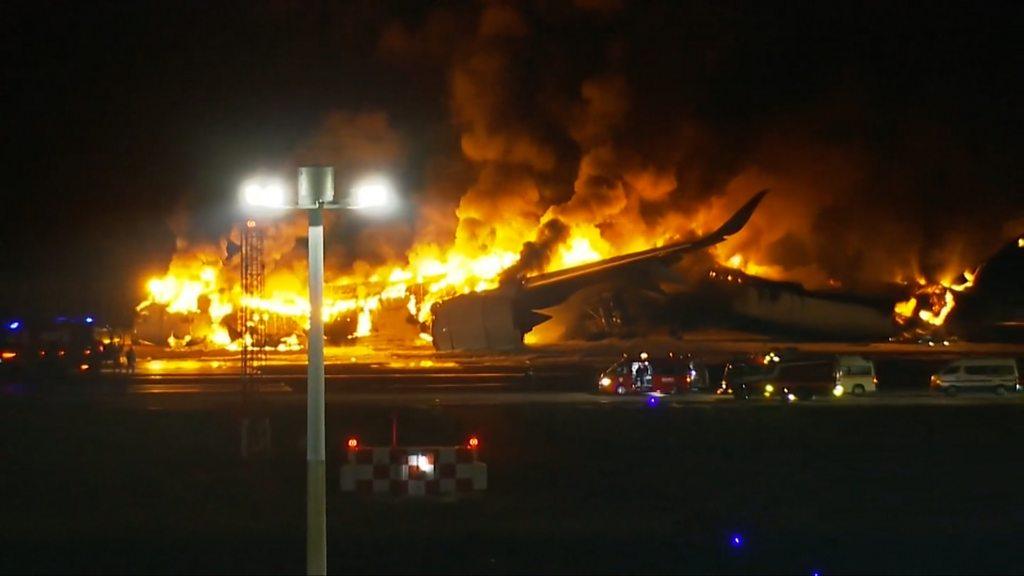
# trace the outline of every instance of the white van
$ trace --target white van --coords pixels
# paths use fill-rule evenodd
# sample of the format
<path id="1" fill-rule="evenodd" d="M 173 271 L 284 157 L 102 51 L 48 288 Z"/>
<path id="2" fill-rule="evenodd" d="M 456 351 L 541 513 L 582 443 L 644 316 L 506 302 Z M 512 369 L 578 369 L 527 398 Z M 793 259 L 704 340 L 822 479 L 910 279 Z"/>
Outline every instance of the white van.
<path id="1" fill-rule="evenodd" d="M 837 356 L 837 367 L 836 386 L 841 387 L 844 394 L 862 395 L 869 392 L 877 392 L 877 379 L 874 365 L 871 361 L 859 356 Z"/>
<path id="2" fill-rule="evenodd" d="M 974 358 L 958 360 L 948 365 L 939 372 L 931 376 L 931 388 L 953 395 L 963 390 L 990 390 L 1000 395 L 1005 394 L 1009 391 L 1019 391 L 1021 387 L 1017 365 L 1015 360 L 1011 358 Z"/>

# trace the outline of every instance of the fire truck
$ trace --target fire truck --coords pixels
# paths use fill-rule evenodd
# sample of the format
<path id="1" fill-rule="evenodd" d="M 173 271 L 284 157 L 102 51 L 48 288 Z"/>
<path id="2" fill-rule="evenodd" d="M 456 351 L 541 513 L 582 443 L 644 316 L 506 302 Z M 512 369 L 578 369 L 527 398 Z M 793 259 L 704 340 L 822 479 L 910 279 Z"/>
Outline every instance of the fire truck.
<path id="1" fill-rule="evenodd" d="M 651 358 L 644 352 L 636 359 L 624 357 L 599 375 L 597 389 L 599 393 L 622 395 L 634 393 L 650 393 L 673 394 L 703 387 L 707 380 L 707 372 L 703 364 L 687 355 L 670 354 L 662 357 Z"/>
<path id="2" fill-rule="evenodd" d="M 59 317 L 55 321 L 39 322 L 14 320 L 5 323 L 3 332 L 0 336 L 0 373 L 6 376 L 17 375 L 50 377 L 74 374 L 90 374 L 99 371 L 102 366 L 116 363 L 114 343 L 109 336 L 110 329 L 96 327 L 94 319 L 89 315 L 82 318 L 71 318 Z"/>

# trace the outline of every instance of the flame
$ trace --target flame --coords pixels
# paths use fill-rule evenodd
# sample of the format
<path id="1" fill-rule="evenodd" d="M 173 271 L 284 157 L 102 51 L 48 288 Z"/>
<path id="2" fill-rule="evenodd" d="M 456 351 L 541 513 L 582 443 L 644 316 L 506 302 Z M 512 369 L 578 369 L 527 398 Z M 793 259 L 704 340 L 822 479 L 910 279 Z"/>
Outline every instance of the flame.
<path id="1" fill-rule="evenodd" d="M 912 296 L 906 301 L 897 302 L 894 308 L 894 318 L 901 325 L 907 324 L 915 316 L 929 325 L 937 327 L 944 325 L 947 318 L 956 305 L 956 298 L 955 294 L 963 292 L 974 286 L 977 270 L 966 269 L 961 273 L 962 281 L 956 283 L 951 278 L 929 283 L 919 276 L 916 278 L 917 286 Z"/>
<path id="2" fill-rule="evenodd" d="M 417 341 L 429 341 L 432 306 L 453 296 L 496 288 L 506 270 L 518 263 L 525 243 L 540 242 L 543 225 L 553 216 L 549 213 L 530 220 L 512 218 L 493 224 L 492 235 L 482 239 L 458 231 L 450 244 L 417 243 L 401 258 L 377 267 L 358 262 L 348 271 L 328 270 L 322 316 L 325 323 L 344 322 L 353 339 L 374 335 L 376 318 L 383 309 L 404 311 L 419 327 L 409 337 Z M 165 275 L 149 278 L 144 284 L 146 296 L 137 309 L 142 316 L 159 309 L 187 320 L 189 334 L 173 334 L 166 340 L 172 348 L 201 345 L 237 350 L 252 343 L 243 341 L 237 323 L 264 322 L 276 343 L 267 343 L 267 349 L 286 351 L 301 348 L 310 310 L 302 266 L 277 261 L 268 263 L 264 296 L 245 296 L 239 282 L 238 261 L 222 262 L 220 250 L 184 249 L 175 255 Z M 547 247 L 546 259 L 530 272 L 547 272 L 580 265 L 638 250 L 673 242 L 711 228 L 707 224 L 720 221 L 725 207 L 714 203 L 695 214 L 691 221 L 669 219 L 657 227 L 637 226 L 635 234 L 605 237 L 606 229 L 589 223 L 569 222 L 558 243 Z M 967 270 L 955 281 L 927 282 L 919 272 L 912 275 L 916 284 L 908 300 L 896 304 L 893 315 L 902 324 L 916 318 L 930 325 L 942 325 L 955 305 L 955 294 L 971 288 L 976 272 Z M 708 250 L 721 267 L 708 273 L 712 277 L 742 284 L 747 275 L 779 280 L 786 278 L 786 269 L 766 262 L 758 245 L 747 245 L 741 251 L 729 240 Z M 841 281 L 825 276 L 820 284 L 838 288 Z M 236 311 L 246 309 L 248 317 L 240 320 Z M 1024 247 L 1023 237 L 1017 243 Z"/>
<path id="3" fill-rule="evenodd" d="M 280 339 L 280 343 L 276 346 L 276 350 L 280 352 L 295 351 L 301 350 L 302 347 L 299 341 L 299 337 L 295 334 L 291 334 Z"/>
<path id="4" fill-rule="evenodd" d="M 711 251 L 721 265 L 738 270 L 749 276 L 756 276 L 778 280 L 784 277 L 782 270 L 777 267 L 758 263 L 740 253 L 735 253 L 726 259 L 724 256 L 725 250 L 716 245 Z"/>
<path id="5" fill-rule="evenodd" d="M 905 301 L 897 302 L 894 308 L 895 319 L 901 324 L 905 323 L 912 317 L 913 317 L 917 307 L 918 302 L 916 297 L 912 297 Z"/>
<path id="6" fill-rule="evenodd" d="M 243 295 L 236 276 L 226 272 L 222 263 L 213 256 L 198 254 L 176 256 L 165 275 L 150 278 L 145 285 L 147 297 L 136 309 L 147 314 L 151 306 L 162 306 L 167 312 L 193 319 L 191 334 L 168 337 L 168 346 L 178 349 L 200 343 L 234 351 L 253 344 L 240 338 L 232 312 L 244 308 L 250 315 L 246 321 L 283 322 L 288 335 L 267 350 L 291 351 L 301 347 L 298 334 L 308 328 L 309 304 L 304 282 L 289 270 L 270 272 L 267 279 L 267 294 L 260 297 Z M 502 273 L 520 260 L 519 251 L 494 249 L 476 253 L 456 243 L 446 249 L 432 243 L 414 246 L 404 263 L 373 268 L 365 267 L 330 280 L 326 286 L 322 317 L 326 324 L 346 318 L 354 322 L 351 338 L 373 335 L 375 314 L 385 305 L 400 305 L 422 326 L 430 325 L 432 305 L 455 295 L 488 290 L 498 286 Z M 593 225 L 575 225 L 554 252 L 544 272 L 581 265 L 617 255 L 638 247 L 632 245 L 614 248 Z M 771 267 L 759 265 L 737 252 L 726 259 L 716 250 L 715 255 L 718 260 L 746 273 L 760 275 L 772 273 Z M 666 235 L 644 244 L 652 246 L 675 240 L 679 237 Z M 521 241 L 530 240 L 537 231 L 522 231 Z M 430 341 L 430 333 L 424 329 L 419 336 L 419 341 Z"/>
<path id="7" fill-rule="evenodd" d="M 589 240 L 585 238 L 573 238 L 568 246 L 563 247 L 559 254 L 562 262 L 566 267 L 576 266 L 596 261 L 601 259 L 601 255 L 593 249 Z"/>
<path id="8" fill-rule="evenodd" d="M 942 326 L 946 318 L 955 305 L 955 299 L 952 291 L 946 290 L 943 294 L 943 300 L 937 312 L 926 309 L 920 310 L 918 314 L 920 319 L 934 326 Z"/>

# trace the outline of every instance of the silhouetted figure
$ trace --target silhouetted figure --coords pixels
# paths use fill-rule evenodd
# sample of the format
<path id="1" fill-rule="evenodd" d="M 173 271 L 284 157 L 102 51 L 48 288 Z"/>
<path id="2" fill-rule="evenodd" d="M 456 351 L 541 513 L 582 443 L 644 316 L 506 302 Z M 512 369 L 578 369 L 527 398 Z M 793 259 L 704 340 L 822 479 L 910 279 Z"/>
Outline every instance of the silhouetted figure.
<path id="1" fill-rule="evenodd" d="M 126 361 L 126 367 L 129 374 L 134 374 L 137 360 L 136 353 L 133 346 L 129 346 L 127 350 L 125 355 Z"/>
<path id="2" fill-rule="evenodd" d="M 637 389 L 640 390 L 646 389 L 648 385 L 650 374 L 650 367 L 648 361 L 643 361 L 638 363 L 634 375 L 634 382 Z"/>

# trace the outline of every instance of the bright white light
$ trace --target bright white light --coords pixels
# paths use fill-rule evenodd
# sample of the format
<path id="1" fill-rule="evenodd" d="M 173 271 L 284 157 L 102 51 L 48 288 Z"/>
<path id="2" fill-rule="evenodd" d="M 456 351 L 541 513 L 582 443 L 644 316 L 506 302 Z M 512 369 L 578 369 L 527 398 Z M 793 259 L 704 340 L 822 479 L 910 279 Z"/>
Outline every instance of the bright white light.
<path id="1" fill-rule="evenodd" d="M 842 385 L 836 385 L 832 391 L 833 395 L 837 397 L 841 397 L 844 393 L 845 391 Z"/>
<path id="2" fill-rule="evenodd" d="M 606 377 L 604 377 L 600 379 L 599 384 L 604 387 L 605 387 L 609 386 L 612 382 L 611 378 Z"/>
<path id="3" fill-rule="evenodd" d="M 274 179 L 260 178 L 256 178 L 247 181 L 243 184 L 242 189 L 243 197 L 246 203 L 253 206 L 282 208 L 280 207 L 285 207 L 285 186 L 281 181 Z"/>
<path id="4" fill-rule="evenodd" d="M 426 474 L 432 474 L 434 470 L 434 466 L 430 459 L 427 455 L 419 454 L 409 456 L 409 465 L 418 468 Z"/>
<path id="5" fill-rule="evenodd" d="M 396 197 L 393 186 L 387 179 L 380 176 L 370 176 L 359 181 L 352 187 L 350 200 L 348 208 L 358 210 L 370 209 L 378 211 L 384 211 L 396 205 Z"/>

